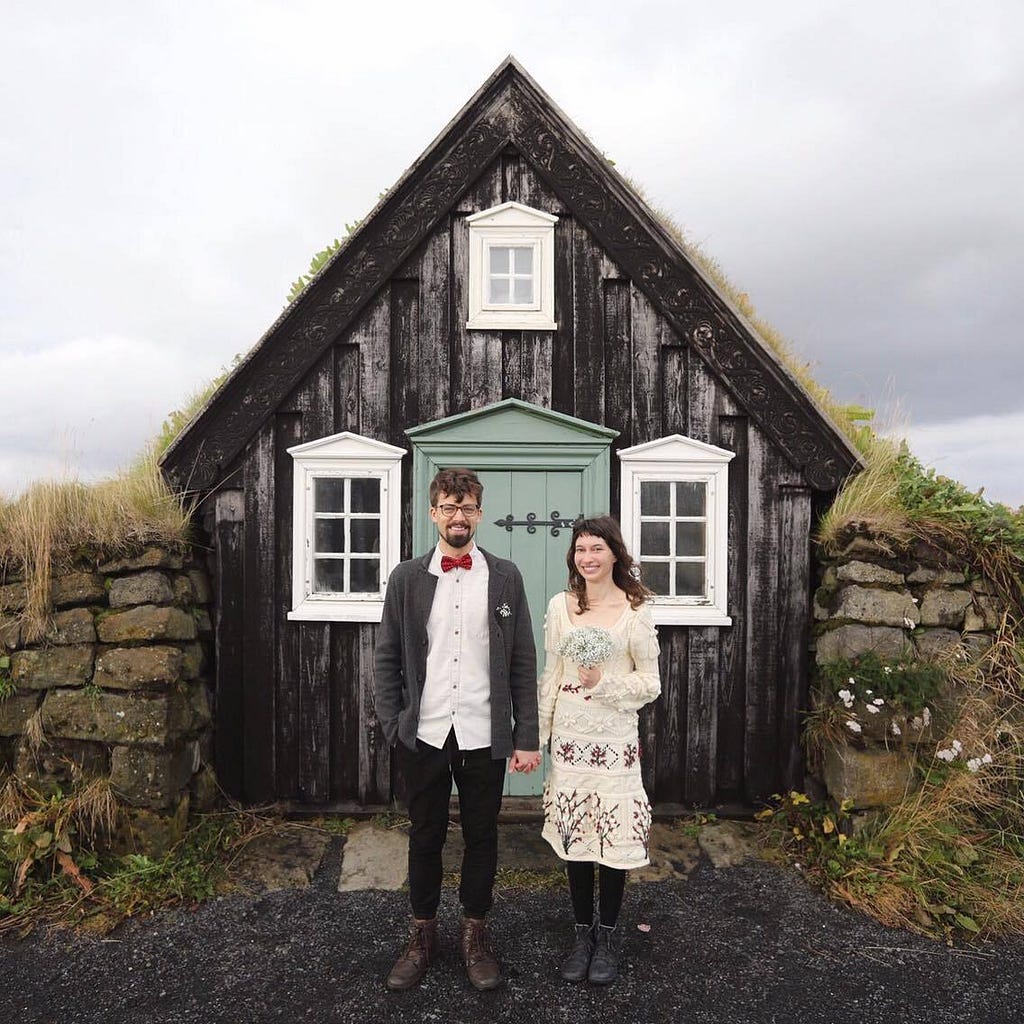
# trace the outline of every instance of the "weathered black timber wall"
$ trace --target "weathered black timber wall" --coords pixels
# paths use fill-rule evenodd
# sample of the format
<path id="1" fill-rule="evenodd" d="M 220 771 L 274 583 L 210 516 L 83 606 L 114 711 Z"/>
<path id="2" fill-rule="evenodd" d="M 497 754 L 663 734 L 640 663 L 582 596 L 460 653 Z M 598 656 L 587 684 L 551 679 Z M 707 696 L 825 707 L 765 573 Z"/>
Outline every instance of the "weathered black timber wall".
<path id="1" fill-rule="evenodd" d="M 642 715 L 645 779 L 655 803 L 699 805 L 752 800 L 799 781 L 798 713 L 804 702 L 806 640 L 809 623 L 809 542 L 811 493 L 803 479 L 648 300 L 514 151 L 497 159 L 267 421 L 205 506 L 208 525 L 217 538 L 218 674 L 217 738 L 219 778 L 246 801 L 281 799 L 310 805 L 385 804 L 393 797 L 390 757 L 375 719 L 372 694 L 373 625 L 290 622 L 292 478 L 288 447 L 348 429 L 407 448 L 406 428 L 512 397 L 616 428 L 615 450 L 678 432 L 734 451 L 729 491 L 729 628 L 661 628 L 663 697 Z M 556 332 L 466 331 L 467 215 L 513 199 L 555 215 Z M 403 558 L 411 555 L 411 457 L 403 472 Z M 613 457 L 609 504 L 618 511 L 618 460 Z"/>

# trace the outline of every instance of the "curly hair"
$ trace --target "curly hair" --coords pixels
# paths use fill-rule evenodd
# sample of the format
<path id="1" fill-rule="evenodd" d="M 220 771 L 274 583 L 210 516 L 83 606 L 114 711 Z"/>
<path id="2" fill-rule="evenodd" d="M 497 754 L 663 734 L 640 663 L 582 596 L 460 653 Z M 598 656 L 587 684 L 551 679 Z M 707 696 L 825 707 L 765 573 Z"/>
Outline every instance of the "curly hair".
<path id="1" fill-rule="evenodd" d="M 472 497 L 478 504 L 482 505 L 483 486 L 475 472 L 465 468 L 448 468 L 439 470 L 431 482 L 429 488 L 429 498 L 431 506 L 436 506 L 440 494 L 444 493 L 461 502 L 467 496 Z"/>
<path id="2" fill-rule="evenodd" d="M 598 537 L 607 544 L 615 559 L 612 571 L 612 578 L 615 585 L 626 594 L 632 608 L 636 610 L 653 592 L 641 581 L 639 564 L 635 563 L 628 551 L 618 523 L 610 515 L 577 519 L 573 525 L 573 533 L 566 560 L 569 572 L 569 590 L 575 595 L 581 613 L 588 609 L 586 594 L 586 582 L 576 567 L 574 557 L 577 540 L 582 536 Z"/>

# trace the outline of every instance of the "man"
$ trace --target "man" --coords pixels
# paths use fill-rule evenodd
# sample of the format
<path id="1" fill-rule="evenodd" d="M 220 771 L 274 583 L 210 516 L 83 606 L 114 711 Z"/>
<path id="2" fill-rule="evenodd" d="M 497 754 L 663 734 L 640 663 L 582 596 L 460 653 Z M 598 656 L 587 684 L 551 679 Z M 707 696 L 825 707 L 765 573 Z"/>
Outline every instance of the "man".
<path id="1" fill-rule="evenodd" d="M 405 800 L 410 818 L 409 881 L 413 917 L 408 945 L 389 973 L 386 984 L 393 991 L 418 985 L 438 952 L 437 913 L 441 892 L 442 858 L 453 778 L 458 788 L 461 824 L 465 845 L 459 894 L 463 909 L 461 952 L 469 980 L 480 991 L 495 988 L 502 980 L 484 920 L 491 906 L 497 859 L 497 825 L 507 757 L 511 771 L 532 772 L 540 763 L 536 691 L 536 658 L 529 612 L 521 576 L 515 565 L 477 548 L 473 539 L 481 520 L 483 487 L 475 473 L 465 469 L 442 469 L 430 484 L 430 516 L 438 531 L 437 546 L 427 555 L 400 563 L 389 578 L 375 656 L 376 713 L 405 779 Z"/>

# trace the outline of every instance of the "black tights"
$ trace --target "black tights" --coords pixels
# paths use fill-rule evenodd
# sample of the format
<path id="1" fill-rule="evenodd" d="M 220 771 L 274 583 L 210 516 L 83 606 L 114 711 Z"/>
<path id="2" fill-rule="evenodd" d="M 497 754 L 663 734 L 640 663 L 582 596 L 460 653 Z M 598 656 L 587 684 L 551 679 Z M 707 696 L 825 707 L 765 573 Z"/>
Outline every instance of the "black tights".
<path id="1" fill-rule="evenodd" d="M 622 902 L 627 871 L 589 862 L 569 861 L 567 865 L 569 887 L 576 923 L 586 925 L 593 924 L 594 890 L 594 867 L 598 866 L 599 882 L 599 923 L 607 927 L 615 927 Z"/>

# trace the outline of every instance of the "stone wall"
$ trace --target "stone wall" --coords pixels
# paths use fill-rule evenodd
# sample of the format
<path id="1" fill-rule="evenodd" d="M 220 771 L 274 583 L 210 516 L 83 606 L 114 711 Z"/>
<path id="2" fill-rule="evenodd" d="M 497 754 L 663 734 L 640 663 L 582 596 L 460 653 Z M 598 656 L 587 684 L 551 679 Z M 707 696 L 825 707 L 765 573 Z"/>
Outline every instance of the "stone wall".
<path id="1" fill-rule="evenodd" d="M 944 661 L 970 658 L 989 646 L 1003 613 L 993 588 L 986 580 L 973 577 L 953 556 L 921 541 L 903 552 L 894 552 L 865 532 L 852 536 L 838 558 L 819 558 L 820 584 L 814 596 L 815 661 L 818 666 L 869 654 L 898 663 L 914 660 Z M 848 799 L 857 810 L 897 804 L 914 784 L 913 757 L 918 746 L 939 741 L 933 708 L 911 715 L 883 705 L 872 714 L 854 712 L 851 730 L 842 740 L 825 743 L 821 765 L 814 765 L 830 797 L 838 804 Z M 815 692 L 818 709 L 831 703 L 842 708 L 835 694 Z"/>
<path id="2" fill-rule="evenodd" d="M 190 805 L 209 806 L 217 792 L 211 769 L 212 739 L 207 679 L 212 643 L 209 582 L 200 562 L 189 555 L 150 546 L 135 557 L 89 560 L 51 581 L 51 623 L 42 639 L 28 643 L 20 614 L 25 605 L 25 583 L 11 576 L 0 580 L 0 672 L 6 697 L 0 700 L 0 768 L 43 794 L 69 787 L 84 778 L 107 777 L 125 809 L 125 825 L 116 845 L 156 852 L 181 835 Z"/>

